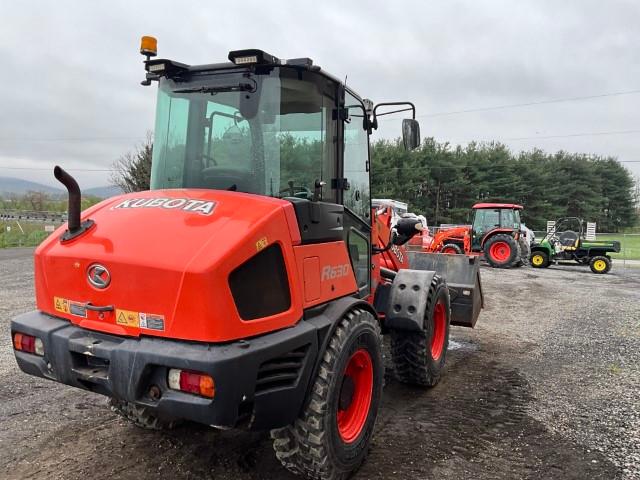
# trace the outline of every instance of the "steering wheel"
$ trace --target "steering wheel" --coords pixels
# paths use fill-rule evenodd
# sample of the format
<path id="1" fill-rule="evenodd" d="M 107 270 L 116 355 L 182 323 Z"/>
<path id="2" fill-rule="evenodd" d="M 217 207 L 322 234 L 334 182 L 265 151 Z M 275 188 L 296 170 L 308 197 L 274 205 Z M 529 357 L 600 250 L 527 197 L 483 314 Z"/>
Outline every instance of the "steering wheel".
<path id="1" fill-rule="evenodd" d="M 198 156 L 201 158 L 207 161 L 207 164 L 209 164 L 210 161 L 212 165 L 212 166 L 217 166 L 218 164 L 214 157 L 204 153 L 202 153 Z M 206 166 L 205 169 L 210 167 L 211 165 Z"/>
<path id="2" fill-rule="evenodd" d="M 305 199 L 309 199 L 313 198 L 313 194 L 311 190 L 305 186 L 290 185 L 289 187 L 284 188 L 279 191 L 278 195 L 281 199 L 284 196 L 288 196 L 300 198 Z"/>

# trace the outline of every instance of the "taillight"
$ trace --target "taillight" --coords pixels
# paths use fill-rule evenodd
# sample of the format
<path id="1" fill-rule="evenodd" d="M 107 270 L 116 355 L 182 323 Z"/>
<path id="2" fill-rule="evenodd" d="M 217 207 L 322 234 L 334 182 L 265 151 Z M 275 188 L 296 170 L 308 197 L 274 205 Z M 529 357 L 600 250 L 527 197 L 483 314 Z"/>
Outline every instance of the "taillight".
<path id="1" fill-rule="evenodd" d="M 44 346 L 42 341 L 40 338 L 25 334 L 21 333 L 14 333 L 13 342 L 14 349 L 20 351 L 37 355 L 42 356 L 44 355 Z"/>
<path id="2" fill-rule="evenodd" d="M 171 389 L 194 394 L 210 398 L 214 397 L 215 391 L 213 378 L 211 376 L 201 373 L 176 369 L 170 369 L 168 375 L 168 384 Z"/>

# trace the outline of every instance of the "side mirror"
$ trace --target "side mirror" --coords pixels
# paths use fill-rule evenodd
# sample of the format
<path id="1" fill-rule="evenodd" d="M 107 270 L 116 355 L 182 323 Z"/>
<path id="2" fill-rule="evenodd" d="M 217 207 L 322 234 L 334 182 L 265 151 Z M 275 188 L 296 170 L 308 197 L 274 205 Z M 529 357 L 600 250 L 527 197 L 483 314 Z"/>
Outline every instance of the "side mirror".
<path id="1" fill-rule="evenodd" d="M 403 119 L 402 124 L 402 132 L 404 148 L 407 150 L 413 150 L 420 145 L 420 133 L 419 122 L 414 119 Z"/>

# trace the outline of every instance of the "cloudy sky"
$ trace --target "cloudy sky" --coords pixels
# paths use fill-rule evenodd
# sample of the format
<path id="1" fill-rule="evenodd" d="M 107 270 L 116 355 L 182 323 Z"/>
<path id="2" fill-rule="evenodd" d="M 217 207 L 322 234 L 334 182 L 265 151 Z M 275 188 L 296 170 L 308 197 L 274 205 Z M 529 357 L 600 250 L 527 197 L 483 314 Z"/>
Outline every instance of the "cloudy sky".
<path id="1" fill-rule="evenodd" d="M 84 187 L 106 186 L 113 161 L 142 141 L 153 125 L 155 88 L 139 86 L 144 74 L 138 39 L 146 34 L 158 37 L 159 56 L 191 64 L 225 61 L 229 50 L 258 47 L 281 58 L 309 57 L 339 78 L 348 77 L 347 83 L 362 95 L 377 101 L 412 100 L 416 103 L 423 136 L 459 144 L 474 140 L 501 140 L 516 151 L 538 147 L 548 151 L 564 150 L 615 156 L 635 174 L 640 176 L 640 5 L 636 0 L 514 1 L 290 1 L 114 1 L 0 1 L 0 69 L 0 174 L 54 184 L 50 170 L 56 163 L 70 169 Z M 383 122 L 377 136 L 393 137 L 399 133 L 399 120 Z"/>

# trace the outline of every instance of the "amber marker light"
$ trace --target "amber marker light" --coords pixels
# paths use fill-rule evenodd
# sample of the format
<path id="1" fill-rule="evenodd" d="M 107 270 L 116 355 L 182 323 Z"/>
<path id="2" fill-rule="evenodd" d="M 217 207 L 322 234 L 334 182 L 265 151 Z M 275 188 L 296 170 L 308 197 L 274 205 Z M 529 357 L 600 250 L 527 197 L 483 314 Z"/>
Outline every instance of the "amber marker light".
<path id="1" fill-rule="evenodd" d="M 142 36 L 141 40 L 140 49 L 140 53 L 148 57 L 152 57 L 157 55 L 157 38 L 150 36 Z"/>

